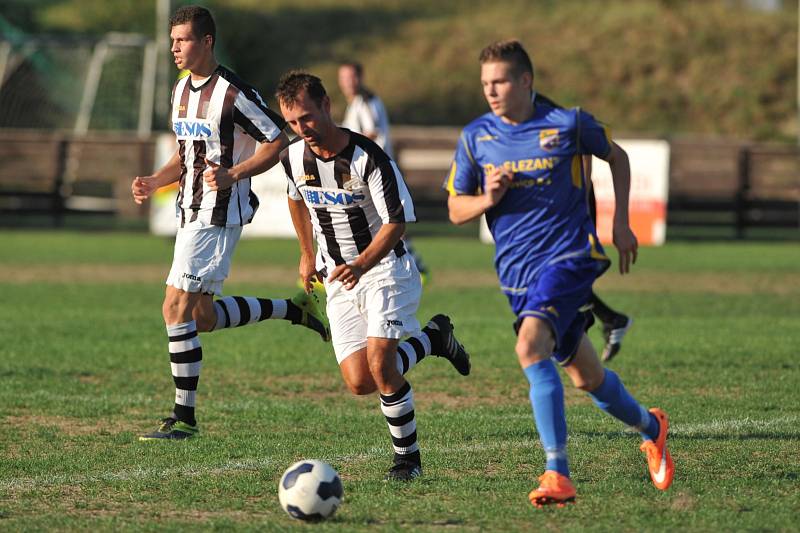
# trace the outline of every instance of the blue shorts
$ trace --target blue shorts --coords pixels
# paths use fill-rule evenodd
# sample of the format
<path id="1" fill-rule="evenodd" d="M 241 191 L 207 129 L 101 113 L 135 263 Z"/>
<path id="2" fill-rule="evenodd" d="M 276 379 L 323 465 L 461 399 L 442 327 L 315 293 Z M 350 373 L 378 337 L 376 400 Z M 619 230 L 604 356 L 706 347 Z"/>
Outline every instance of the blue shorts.
<path id="1" fill-rule="evenodd" d="M 536 317 L 548 323 L 553 331 L 555 346 L 552 356 L 560 365 L 565 366 L 570 363 L 576 352 L 585 331 L 586 321 L 585 313 L 580 310 L 589 303 L 593 282 L 608 268 L 608 262 L 583 257 L 559 261 L 542 269 L 524 293 L 507 295 L 513 311 L 517 317 L 514 330 L 518 331 L 525 317 Z"/>

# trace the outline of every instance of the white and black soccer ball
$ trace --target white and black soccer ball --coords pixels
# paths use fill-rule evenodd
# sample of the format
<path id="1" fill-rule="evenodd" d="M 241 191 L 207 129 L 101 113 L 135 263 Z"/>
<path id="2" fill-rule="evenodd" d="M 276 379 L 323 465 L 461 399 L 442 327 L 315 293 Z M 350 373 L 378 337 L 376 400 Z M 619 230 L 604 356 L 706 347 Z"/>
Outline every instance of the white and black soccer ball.
<path id="1" fill-rule="evenodd" d="M 279 500 L 282 507 L 288 514 L 294 518 L 306 521 L 318 521 L 331 517 L 342 501 L 343 489 L 339 475 L 329 464 L 316 460 L 301 460 L 288 468 L 282 476 L 279 485 Z"/>

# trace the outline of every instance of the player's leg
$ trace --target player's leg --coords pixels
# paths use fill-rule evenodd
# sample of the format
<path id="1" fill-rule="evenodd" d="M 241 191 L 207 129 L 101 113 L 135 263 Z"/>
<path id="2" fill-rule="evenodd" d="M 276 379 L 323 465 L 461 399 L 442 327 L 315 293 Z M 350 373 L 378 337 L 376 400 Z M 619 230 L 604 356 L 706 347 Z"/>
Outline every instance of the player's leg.
<path id="1" fill-rule="evenodd" d="M 612 309 L 592 291 L 590 299 L 593 314 L 601 321 L 605 343 L 602 355 L 602 361 L 610 361 L 620 350 L 622 340 L 633 322 L 631 318 Z M 596 228 L 597 222 L 597 212 L 596 199 L 591 180 L 589 179 L 587 184 L 588 202 L 591 219 Z M 586 173 L 587 176 L 591 175 L 591 168 Z"/>
<path id="2" fill-rule="evenodd" d="M 437 314 L 429 320 L 427 324 L 422 330 L 422 336 L 407 339 L 399 348 L 401 354 L 409 354 L 408 359 L 412 360 L 408 348 L 414 348 L 417 363 L 426 355 L 431 355 L 446 358 L 461 375 L 469 375 L 471 368 L 470 356 L 455 336 L 454 327 L 449 317 L 443 314 Z M 408 371 L 404 369 L 403 374 Z"/>
<path id="3" fill-rule="evenodd" d="M 592 284 L 604 265 L 589 258 L 574 258 L 543 267 L 525 293 L 508 295 L 512 308 L 519 318 L 516 326 L 518 332 L 517 355 L 530 384 L 530 396 L 537 428 L 547 455 L 546 472 L 540 479 L 541 485 L 529 494 L 530 501 L 537 506 L 554 503 L 559 504 L 575 500 L 575 490 L 569 478 L 566 444 L 567 438 L 563 388 L 554 362 L 566 364 L 577 351 L 585 323 L 585 314 L 579 310 L 587 303 Z"/>
<path id="4" fill-rule="evenodd" d="M 417 437 L 413 391 L 410 385 L 397 369 L 396 359 L 398 339 L 368 337 L 367 355 L 370 371 L 380 394 L 381 410 L 385 417 L 389 428 L 394 452 L 393 464 L 386 476 L 386 480 L 409 481 L 421 475 L 421 461 Z"/>
<path id="5" fill-rule="evenodd" d="M 421 474 L 421 462 L 416 430 L 413 390 L 398 368 L 398 347 L 401 339 L 407 336 L 419 338 L 422 334 L 416 315 L 421 295 L 421 282 L 416 268 L 410 258 L 406 256 L 397 259 L 385 273 L 366 282 L 362 294 L 362 307 L 367 317 L 367 355 L 370 371 L 380 394 L 381 409 L 388 423 L 394 448 L 394 464 L 387 475 L 387 479 L 405 481 L 414 479 Z"/>
<path id="6" fill-rule="evenodd" d="M 227 274 L 226 263 L 219 254 L 231 245 L 229 241 L 238 239 L 238 232 L 219 227 L 208 227 L 197 229 L 180 229 L 176 235 L 174 256 L 171 269 L 166 282 L 167 286 L 162 311 L 167 330 L 171 368 L 176 390 L 175 406 L 172 414 L 163 420 L 157 431 L 141 436 L 141 440 L 164 439 L 183 439 L 197 435 L 195 412 L 196 393 L 202 361 L 202 351 L 197 325 L 193 317 L 196 308 L 210 305 L 212 295 L 221 292 L 223 282 Z"/>
<path id="7" fill-rule="evenodd" d="M 432 355 L 447 358 L 462 375 L 468 375 L 470 370 L 470 363 L 469 356 L 460 343 L 455 338 L 452 332 L 452 325 L 446 315 L 435 315 L 419 335 L 406 338 L 398 345 L 396 361 L 398 371 L 403 376 L 428 356 Z M 370 394 L 376 391 L 377 387 L 370 372 L 365 348 L 345 356 L 340 363 L 340 370 L 343 378 L 349 390 L 356 395 L 363 395 Z"/>
<path id="8" fill-rule="evenodd" d="M 226 296 L 213 301 L 206 309 L 198 310 L 197 321 L 201 331 L 215 331 L 223 329 L 239 327 L 271 319 L 287 320 L 294 325 L 302 325 L 317 332 L 324 342 L 330 340 L 330 334 L 327 318 L 323 312 L 319 295 L 315 292 L 308 294 L 301 292 L 289 299 L 270 299 L 247 296 Z"/>
<path id="9" fill-rule="evenodd" d="M 589 393 L 595 403 L 599 408 L 640 432 L 643 442 L 641 449 L 647 454 L 650 473 L 655 487 L 665 491 L 671 483 L 674 473 L 674 468 L 671 457 L 666 447 L 666 441 L 668 430 L 668 419 L 666 413 L 656 408 L 648 410 L 636 401 L 627 390 L 618 375 L 613 371 L 602 366 L 592 345 L 584 334 L 574 359 L 564 368 L 575 386 Z"/>
<path id="10" fill-rule="evenodd" d="M 171 369 L 175 388 L 175 401 L 172 413 L 161 421 L 159 428 L 154 432 L 140 436 L 140 440 L 171 439 L 183 439 L 195 436 L 198 432 L 195 411 L 196 394 L 202 362 L 202 349 L 195 321 L 192 318 L 192 311 L 201 299 L 205 298 L 210 301 L 211 297 L 197 292 L 188 292 L 172 286 L 167 286 L 162 312 L 166 326 Z"/>
<path id="11" fill-rule="evenodd" d="M 602 361 L 610 361 L 620 350 L 623 338 L 634 322 L 630 317 L 611 308 L 592 291 L 590 301 L 592 308 L 592 312 L 602 322 L 602 331 L 605 343 L 602 354 Z"/>
<path id="12" fill-rule="evenodd" d="M 529 396 L 533 412 L 535 424 L 546 455 L 545 473 L 539 478 L 540 486 L 529 494 L 530 501 L 537 506 L 575 501 L 575 490 L 569 479 L 569 470 L 566 446 L 567 442 L 567 430 L 565 412 L 563 387 L 556 366 L 550 358 L 555 344 L 552 326 L 545 320 L 539 317 L 528 316 L 518 321 L 518 338 L 515 348 L 520 365 L 530 385 Z"/>

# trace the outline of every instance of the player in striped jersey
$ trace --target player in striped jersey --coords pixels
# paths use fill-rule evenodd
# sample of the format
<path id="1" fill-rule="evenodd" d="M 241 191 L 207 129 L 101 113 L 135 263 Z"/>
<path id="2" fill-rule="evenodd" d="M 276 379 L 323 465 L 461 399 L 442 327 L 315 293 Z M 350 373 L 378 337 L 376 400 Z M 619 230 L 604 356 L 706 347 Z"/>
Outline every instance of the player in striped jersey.
<path id="1" fill-rule="evenodd" d="M 250 189 L 250 178 L 276 165 L 280 150 L 288 144 L 284 121 L 267 107 L 258 92 L 216 61 L 213 50 L 216 38 L 215 23 L 209 11 L 196 5 L 178 8 L 170 21 L 171 47 L 177 68 L 191 72 L 176 83 L 172 96 L 172 125 L 179 147 L 167 164 L 151 176 L 137 177 L 132 182 L 133 199 L 140 204 L 160 187 L 179 181 L 180 187 L 177 203 L 177 231 L 174 256 L 162 309 L 168 335 L 170 360 L 176 391 L 173 412 L 162 420 L 157 431 L 141 436 L 141 440 L 190 438 L 198 433 L 195 415 L 195 399 L 203 353 L 197 331 L 211 331 L 255 323 L 267 319 L 283 319 L 314 329 L 327 341 L 330 336 L 325 317 L 317 310 L 313 297 L 303 293 L 291 299 L 268 299 L 234 296 L 213 300 L 213 295 L 220 295 L 230 267 L 230 261 L 244 225 L 250 222 L 259 203 Z"/>
<path id="2" fill-rule="evenodd" d="M 640 432 L 651 480 L 658 490 L 666 490 L 673 480 L 674 466 L 666 445 L 669 424 L 667 414 L 657 408 L 647 410 L 634 399 L 615 372 L 602 366 L 584 331 L 584 314 L 579 311 L 589 300 L 593 283 L 611 264 L 598 240 L 588 211 L 581 155 L 589 153 L 609 162 L 615 191 L 614 243 L 619 252 L 619 272 L 625 275 L 637 257 L 638 243 L 628 223 L 629 165 L 626 153 L 611 140 L 606 128 L 585 111 L 563 109 L 532 100 L 533 65 L 519 41 L 509 40 L 490 44 L 480 54 L 482 87 L 491 111 L 469 123 L 463 130 L 446 185 L 450 220 L 458 225 L 485 215 L 496 245 L 495 264 L 501 285 L 517 318 L 514 326 L 517 333 L 516 354 L 527 380 L 535 424 L 546 455 L 545 471 L 539 479 L 540 485 L 529 493 L 530 502 L 538 507 L 575 501 L 576 491 L 571 481 L 567 455 L 567 431 L 562 383 L 554 362 L 561 365 L 576 387 L 588 393 L 599 408 Z"/>
<path id="3" fill-rule="evenodd" d="M 303 72 L 289 72 L 281 80 L 276 93 L 282 114 L 298 138 L 281 153 L 280 159 L 288 179 L 289 208 L 301 248 L 300 275 L 309 290 L 314 279 L 324 282 L 328 297 L 327 308 L 335 354 L 347 387 L 356 395 L 380 393 L 380 406 L 389 426 L 394 449 L 394 463 L 386 477 L 391 480 L 409 481 L 421 474 L 421 462 L 416 430 L 413 391 L 403 375 L 428 354 L 446 357 L 463 376 L 470 372 L 469 356 L 454 336 L 450 318 L 436 314 L 422 330 L 415 316 L 421 295 L 421 284 L 419 274 L 401 239 L 407 222 L 415 221 L 414 206 L 406 185 L 394 161 L 372 141 L 364 136 L 336 126 L 330 114 L 330 101 L 319 78 Z M 313 247 L 314 235 L 319 247 L 315 258 Z"/>

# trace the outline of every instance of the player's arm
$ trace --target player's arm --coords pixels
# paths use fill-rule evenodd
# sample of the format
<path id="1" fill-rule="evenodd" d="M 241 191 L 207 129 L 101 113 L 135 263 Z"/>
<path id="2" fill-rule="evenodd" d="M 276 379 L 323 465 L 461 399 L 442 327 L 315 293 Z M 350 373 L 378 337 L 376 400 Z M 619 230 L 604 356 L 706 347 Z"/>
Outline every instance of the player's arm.
<path id="1" fill-rule="evenodd" d="M 263 142 L 258 145 L 253 156 L 228 169 L 206 159 L 207 168 L 203 175 L 205 181 L 212 190 L 226 189 L 231 187 L 234 182 L 252 177 L 267 171 L 277 163 L 280 153 L 289 143 L 287 135 L 282 131 L 277 138 L 270 142 Z"/>
<path id="2" fill-rule="evenodd" d="M 504 167 L 497 167 L 486 175 L 483 194 L 473 195 L 460 194 L 448 196 L 448 209 L 450 221 L 454 224 L 459 225 L 474 220 L 499 203 L 508 189 L 513 178 L 513 173 Z"/>
<path id="3" fill-rule="evenodd" d="M 288 197 L 288 205 L 292 221 L 299 242 L 301 257 L 300 255 L 299 272 L 300 277 L 303 281 L 306 292 L 310 292 L 312 288 L 312 284 L 315 279 L 321 282 L 322 279 L 316 268 L 313 245 L 313 231 L 309 213 L 306 205 L 303 200 L 298 200 Z"/>
<path id="4" fill-rule="evenodd" d="M 617 143 L 611 142 L 611 149 L 606 160 L 610 167 L 614 189 L 615 199 L 615 209 L 613 221 L 613 242 L 619 253 L 619 270 L 621 274 L 628 273 L 632 264 L 636 262 L 638 251 L 638 243 L 635 235 L 630 227 L 629 220 L 630 165 L 627 154 Z"/>
<path id="5" fill-rule="evenodd" d="M 153 174 L 149 176 L 138 176 L 133 179 L 131 188 L 134 200 L 137 204 L 141 204 L 146 200 L 159 188 L 170 184 L 178 180 L 181 173 L 180 158 L 177 149 L 168 162 Z"/>
<path id="6" fill-rule="evenodd" d="M 357 284 L 361 276 L 377 264 L 397 245 L 405 231 L 405 222 L 391 222 L 384 223 L 367 248 L 354 260 L 348 264 L 338 265 L 331 273 L 328 279 L 329 282 L 340 281 L 348 291 Z"/>

